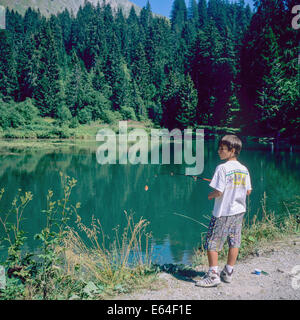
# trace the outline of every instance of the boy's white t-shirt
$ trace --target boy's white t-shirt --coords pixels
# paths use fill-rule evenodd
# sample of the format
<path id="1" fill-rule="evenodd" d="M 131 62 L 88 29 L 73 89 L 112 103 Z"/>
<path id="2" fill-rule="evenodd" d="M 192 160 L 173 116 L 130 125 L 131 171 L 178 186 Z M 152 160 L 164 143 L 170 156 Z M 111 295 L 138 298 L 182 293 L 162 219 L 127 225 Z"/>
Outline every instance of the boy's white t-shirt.
<path id="1" fill-rule="evenodd" d="M 247 191 L 252 189 L 251 184 L 250 176 L 247 168 L 238 161 L 234 160 L 230 160 L 225 163 L 218 166 L 215 171 L 213 178 L 209 186 L 223 193 L 221 197 L 215 198 L 215 200 L 213 212 L 213 216 L 218 217 L 235 215 L 246 211 L 246 199 Z"/>

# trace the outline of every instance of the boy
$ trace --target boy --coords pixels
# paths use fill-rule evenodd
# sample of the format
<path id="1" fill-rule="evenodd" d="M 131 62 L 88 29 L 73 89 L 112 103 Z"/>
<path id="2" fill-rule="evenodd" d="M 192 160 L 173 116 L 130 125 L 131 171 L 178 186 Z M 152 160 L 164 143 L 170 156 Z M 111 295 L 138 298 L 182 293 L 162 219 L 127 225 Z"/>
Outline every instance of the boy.
<path id="1" fill-rule="evenodd" d="M 200 280 L 196 282 L 196 286 L 205 287 L 214 287 L 220 284 L 220 277 L 225 282 L 230 283 L 232 279 L 233 269 L 237 258 L 241 240 L 241 232 L 243 217 L 246 211 L 246 196 L 251 194 L 251 185 L 250 176 L 247 168 L 238 162 L 237 159 L 242 147 L 242 142 L 236 135 L 225 135 L 219 142 L 218 154 L 221 160 L 226 160 L 226 162 L 217 166 L 212 180 L 209 186 L 214 189 L 208 196 L 209 200 L 215 199 L 213 214 L 209 226 L 206 238 L 205 248 L 207 251 L 209 266 L 208 273 Z M 221 273 L 218 272 L 218 251 L 221 250 L 226 239 L 228 240 L 229 249 L 227 263 Z"/>

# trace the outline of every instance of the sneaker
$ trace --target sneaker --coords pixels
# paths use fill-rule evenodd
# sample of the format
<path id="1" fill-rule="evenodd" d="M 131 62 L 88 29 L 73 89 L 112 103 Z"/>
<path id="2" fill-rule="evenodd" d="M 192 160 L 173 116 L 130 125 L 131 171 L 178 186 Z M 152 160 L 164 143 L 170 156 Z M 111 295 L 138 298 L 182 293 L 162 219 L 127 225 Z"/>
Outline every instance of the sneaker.
<path id="1" fill-rule="evenodd" d="M 233 280 L 232 279 L 233 269 L 230 273 L 227 269 L 225 265 L 223 269 L 221 272 L 220 276 L 221 278 L 224 282 L 229 283 Z"/>
<path id="2" fill-rule="evenodd" d="M 221 283 L 219 274 L 214 271 L 208 271 L 206 275 L 200 280 L 195 283 L 196 286 L 203 287 L 215 287 L 219 285 Z"/>

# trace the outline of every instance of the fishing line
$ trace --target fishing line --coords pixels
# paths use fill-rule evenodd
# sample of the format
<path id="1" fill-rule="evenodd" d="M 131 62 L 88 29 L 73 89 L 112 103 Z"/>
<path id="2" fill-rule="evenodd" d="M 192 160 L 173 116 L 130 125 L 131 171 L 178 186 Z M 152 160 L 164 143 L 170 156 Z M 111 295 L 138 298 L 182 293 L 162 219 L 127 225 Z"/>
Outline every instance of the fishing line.
<path id="1" fill-rule="evenodd" d="M 205 227 L 206 228 L 207 228 L 209 227 L 195 219 L 188 216 L 177 213 L 172 213 L 175 215 L 183 217 L 191 220 Z"/>
<path id="2" fill-rule="evenodd" d="M 203 178 L 198 176 L 192 175 L 187 175 L 182 173 L 178 173 L 170 172 L 171 173 L 163 174 L 159 174 L 162 175 L 166 175 L 175 176 L 173 175 L 182 176 L 189 177 L 194 179 L 195 180 L 199 179 L 209 182 L 211 182 L 211 179 Z M 158 177 L 157 173 L 155 176 L 156 177 Z"/>

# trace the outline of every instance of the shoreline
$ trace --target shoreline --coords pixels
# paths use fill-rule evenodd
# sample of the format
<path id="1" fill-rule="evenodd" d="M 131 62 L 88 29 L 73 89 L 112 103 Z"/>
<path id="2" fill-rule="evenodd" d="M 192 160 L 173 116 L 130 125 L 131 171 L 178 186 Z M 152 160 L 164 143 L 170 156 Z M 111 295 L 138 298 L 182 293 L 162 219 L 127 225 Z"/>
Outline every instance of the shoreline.
<path id="1" fill-rule="evenodd" d="M 23 129 L 21 130 L 12 128 L 0 131 L 0 147 L 8 147 L 12 146 L 21 147 L 27 145 L 26 147 L 41 147 L 46 144 L 54 146 L 70 143 L 70 145 L 83 144 L 94 142 L 96 142 L 96 136 L 99 130 L 108 128 L 114 131 L 118 138 L 119 130 L 116 123 L 110 124 L 102 124 L 97 122 L 93 122 L 87 125 L 79 125 L 79 127 L 75 128 L 56 127 L 44 129 L 40 131 Z M 236 134 L 249 143 L 256 143 L 260 146 L 269 148 L 271 152 L 277 151 L 298 152 L 300 151 L 300 141 L 294 137 L 276 139 L 275 137 L 246 135 L 238 128 L 212 127 L 210 126 L 202 125 L 194 128 L 193 131 L 197 129 L 203 129 L 205 140 L 217 139 L 225 134 Z M 152 129 L 164 129 L 156 127 L 153 123 L 134 121 L 128 121 L 128 133 L 134 129 L 144 129 L 149 137 Z"/>
<path id="2" fill-rule="evenodd" d="M 281 240 L 275 240 L 260 248 L 259 252 L 238 260 L 234 269 L 235 273 L 232 282 L 228 284 L 223 282 L 218 287 L 210 288 L 200 288 L 195 286 L 195 281 L 201 277 L 208 268 L 206 264 L 193 269 L 179 270 L 175 272 L 160 272 L 157 276 L 157 280 L 152 282 L 148 288 L 139 289 L 127 294 L 120 294 L 110 299 L 113 300 L 283 300 L 300 300 L 300 235 L 291 239 L 288 236 Z M 258 276 L 253 273 L 255 268 L 259 268 L 267 273 L 267 275 L 262 274 Z M 219 264 L 219 269 L 223 269 L 224 261 Z"/>

